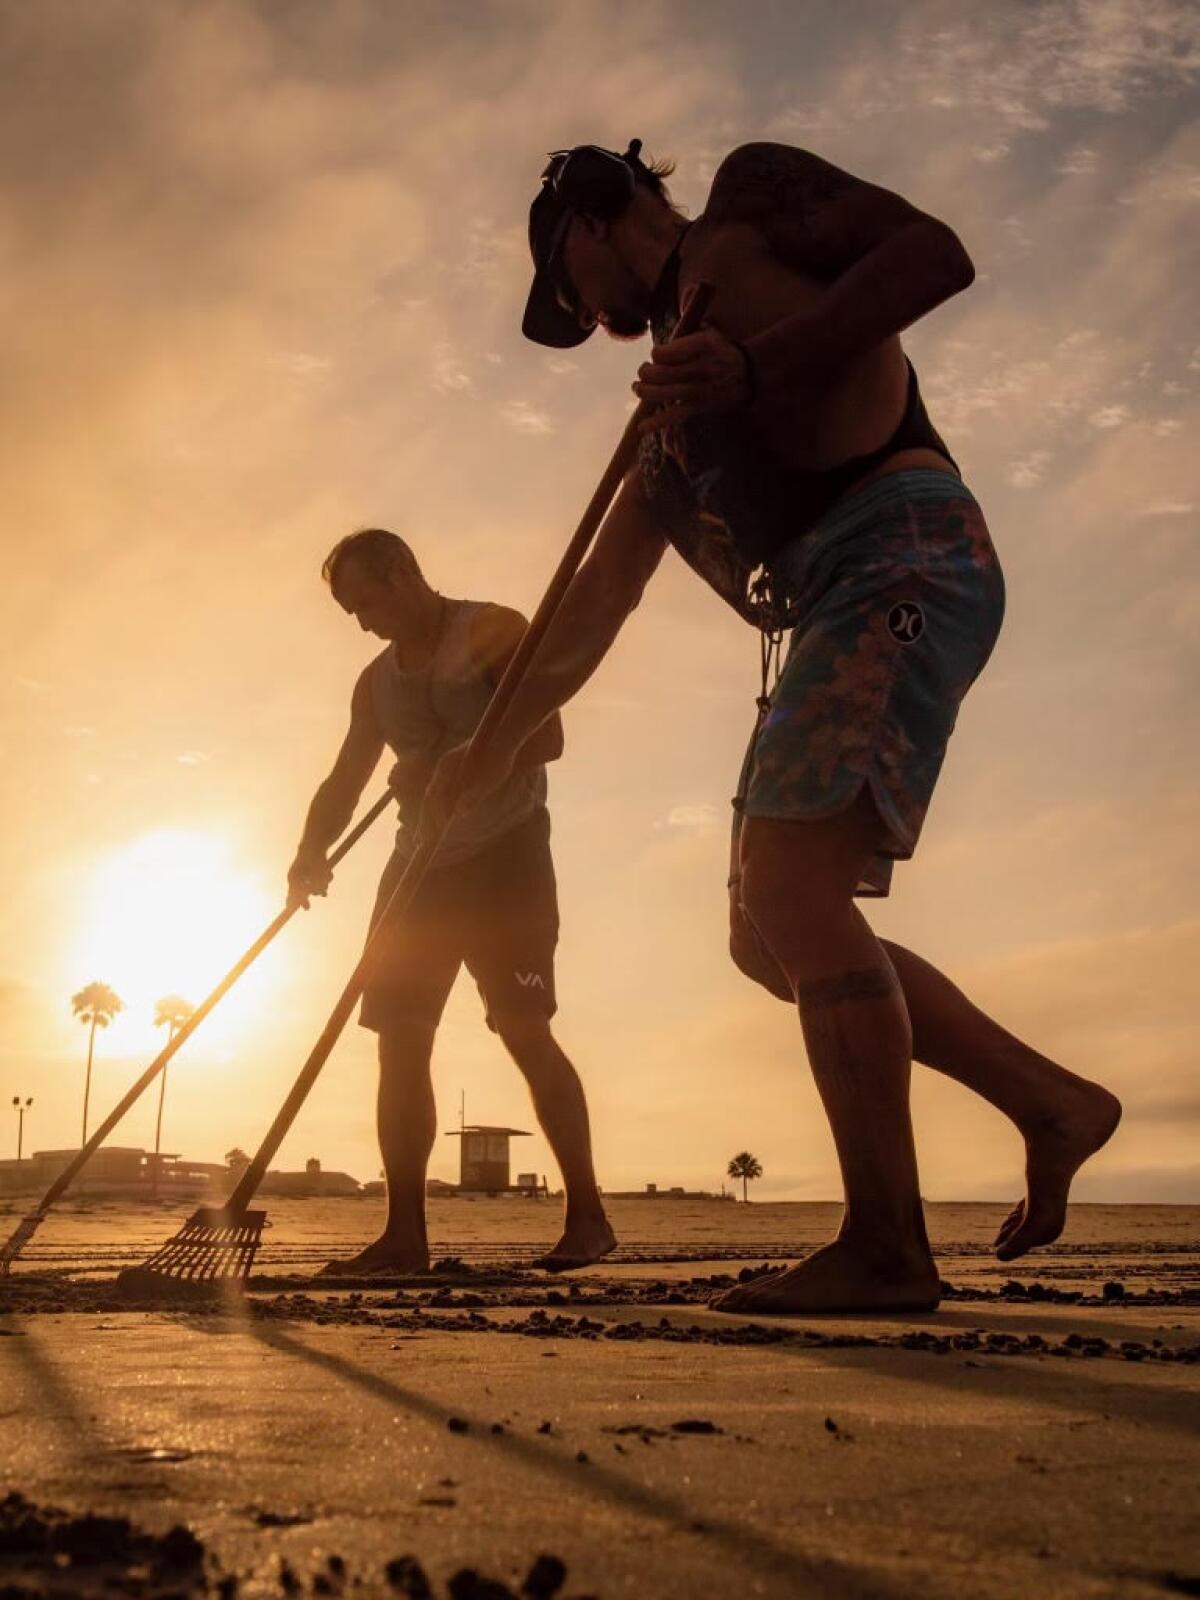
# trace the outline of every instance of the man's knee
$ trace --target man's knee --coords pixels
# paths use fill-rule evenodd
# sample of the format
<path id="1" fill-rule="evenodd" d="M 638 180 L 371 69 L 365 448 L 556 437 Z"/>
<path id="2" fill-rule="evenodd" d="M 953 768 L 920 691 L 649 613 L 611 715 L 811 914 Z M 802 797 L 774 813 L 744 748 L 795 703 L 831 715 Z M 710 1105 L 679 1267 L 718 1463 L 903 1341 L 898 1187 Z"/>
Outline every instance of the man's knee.
<path id="1" fill-rule="evenodd" d="M 378 1048 L 381 1071 L 390 1076 L 409 1076 L 429 1069 L 437 1023 L 417 1018 L 391 1019 L 378 1033 Z"/>
<path id="2" fill-rule="evenodd" d="M 731 959 L 743 974 L 775 996 L 790 1004 L 794 1002 L 794 993 L 787 975 L 750 922 L 741 901 L 739 893 L 735 892 L 730 895 L 730 924 L 729 947 Z"/>
<path id="3" fill-rule="evenodd" d="M 742 880 L 741 913 L 747 924 L 746 937 L 739 934 L 734 959 L 741 969 L 777 996 L 794 1004 L 797 985 L 828 969 L 831 952 L 842 947 L 854 931 L 855 911 L 852 896 L 816 873 L 810 878 L 798 870 L 786 874 L 751 868 L 745 872 Z"/>
<path id="4" fill-rule="evenodd" d="M 519 1068 L 526 1073 L 539 1073 L 560 1063 L 562 1054 L 552 1033 L 550 1016 L 537 1012 L 498 1012 L 490 1017 L 492 1027 Z"/>

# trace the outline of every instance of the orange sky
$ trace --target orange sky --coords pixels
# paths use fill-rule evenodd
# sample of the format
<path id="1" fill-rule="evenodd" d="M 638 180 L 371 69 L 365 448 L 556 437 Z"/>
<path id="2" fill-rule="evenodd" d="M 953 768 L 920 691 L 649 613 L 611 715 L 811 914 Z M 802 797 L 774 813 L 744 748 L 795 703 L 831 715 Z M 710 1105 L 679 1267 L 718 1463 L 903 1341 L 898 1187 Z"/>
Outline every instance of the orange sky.
<path id="1" fill-rule="evenodd" d="M 986 509 L 1009 580 L 1007 631 L 966 704 L 920 850 L 872 921 L 937 961 L 1009 1025 L 1124 1095 L 1128 1122 L 1078 1187 L 1081 1199 L 1197 1199 L 1195 796 L 1196 467 L 1200 25 L 1182 2 L 977 7 L 932 3 L 831 8 L 702 4 L 227 4 L 0 5 L 0 290 L 6 309 L 0 465 L 6 515 L 0 789 L 0 1102 L 35 1095 L 26 1148 L 68 1144 L 77 1134 L 84 1039 L 68 997 L 92 977 L 98 894 L 160 915 L 145 884 L 114 879 L 114 860 L 162 876 L 145 835 L 189 834 L 230 943 L 200 952 L 186 902 L 155 931 L 155 972 L 234 957 L 276 906 L 306 802 L 340 739 L 353 678 L 372 647 L 328 600 L 319 559 L 343 531 L 373 521 L 407 534 L 439 588 L 531 608 L 623 422 L 636 351 L 600 343 L 561 357 L 522 342 L 525 210 L 546 150 L 588 138 L 677 158 L 676 199 L 697 210 L 719 156 L 746 137 L 800 142 L 948 219 L 975 256 L 977 284 L 908 339 L 933 413 Z M 567 715 L 567 755 L 551 779 L 563 916 L 559 1033 L 589 1087 L 603 1183 L 717 1185 L 735 1148 L 759 1154 L 763 1197 L 829 1197 L 838 1191 L 831 1145 L 788 1010 L 745 984 L 724 954 L 727 803 L 753 713 L 758 641 L 671 557 L 609 663 Z M 257 1143 L 350 967 L 388 840 L 383 824 L 341 874 L 333 898 L 287 932 L 258 986 L 181 1055 L 168 1100 L 167 1145 L 204 1158 Z M 1020 1151 L 1007 1125 L 961 1090 L 918 1070 L 915 1091 L 924 1190 L 931 1198 L 1015 1195 Z M 282 1154 L 374 1176 L 371 1037 L 350 1031 Z M 472 1118 L 531 1126 L 524 1093 L 463 982 L 450 1003 L 435 1065 L 443 1127 L 455 1124 L 460 1087 Z M 129 1012 L 101 1039 L 93 1106 L 105 1110 L 146 1058 L 154 993 L 123 985 Z M 152 1139 L 152 1095 L 121 1138 Z M 523 1146 L 520 1163 L 553 1172 L 541 1138 Z M 452 1176 L 456 1146 L 442 1140 L 432 1171 Z"/>

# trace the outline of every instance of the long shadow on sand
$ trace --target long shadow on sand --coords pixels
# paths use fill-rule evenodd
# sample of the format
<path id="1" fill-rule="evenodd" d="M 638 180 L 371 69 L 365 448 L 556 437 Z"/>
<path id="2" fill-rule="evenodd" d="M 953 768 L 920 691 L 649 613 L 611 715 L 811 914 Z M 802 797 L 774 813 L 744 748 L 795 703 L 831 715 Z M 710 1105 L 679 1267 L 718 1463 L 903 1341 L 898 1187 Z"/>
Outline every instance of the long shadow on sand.
<path id="1" fill-rule="evenodd" d="M 1200 1435 L 1200 1401 L 1193 1392 L 1186 1392 L 1177 1384 L 1161 1389 L 1151 1380 L 1138 1384 L 1103 1378 L 1102 1363 L 1076 1358 L 1044 1366 L 1027 1357 L 994 1356 L 985 1351 L 972 1356 L 976 1369 L 964 1374 L 955 1364 L 947 1368 L 947 1357 L 928 1357 L 915 1353 L 912 1360 L 890 1366 L 888 1376 L 893 1380 L 963 1392 L 967 1387 L 992 1399 L 1007 1398 L 1078 1413 L 1085 1411 L 1189 1435 Z M 852 1359 L 873 1356 L 880 1352 L 845 1350 L 838 1354 Z M 1159 1375 L 1177 1370 L 1155 1364 L 1151 1370 Z"/>
<path id="2" fill-rule="evenodd" d="M 73 1457 L 78 1461 L 89 1462 L 108 1447 L 96 1426 L 94 1416 L 81 1407 L 74 1391 L 64 1380 L 56 1365 L 48 1356 L 33 1330 L 27 1327 L 18 1335 L 4 1341 L 5 1352 L 23 1366 L 39 1396 L 38 1418 L 56 1425 Z"/>
<path id="3" fill-rule="evenodd" d="M 728 1555 L 767 1574 L 795 1582 L 798 1593 L 820 1594 L 824 1600 L 860 1600 L 865 1592 L 877 1600 L 899 1600 L 899 1592 L 881 1582 L 878 1572 L 820 1556 L 802 1557 L 753 1529 L 709 1516 L 698 1517 L 696 1511 L 677 1498 L 639 1484 L 599 1464 L 590 1464 L 583 1473 L 534 1442 L 511 1434 L 493 1435 L 482 1420 L 470 1418 L 473 1438 L 501 1454 L 565 1483 L 576 1492 L 591 1493 L 673 1527 L 677 1532 L 703 1537 L 721 1546 Z M 248 1320 L 237 1323 L 237 1331 L 244 1331 L 279 1354 L 310 1363 L 392 1407 L 405 1407 L 444 1427 L 452 1415 L 463 1415 L 460 1407 L 452 1412 L 421 1394 L 402 1387 L 339 1356 L 316 1349 L 270 1325 Z M 209 1326 L 204 1332 L 230 1331 Z"/>
<path id="4" fill-rule="evenodd" d="M 1103 1376 L 1112 1369 L 1112 1358 L 1097 1362 L 1077 1356 L 1067 1359 L 1009 1355 L 985 1348 L 971 1352 L 908 1349 L 896 1345 L 872 1347 L 816 1343 L 772 1346 L 773 1353 L 860 1364 L 880 1370 L 880 1358 L 887 1360 L 886 1376 L 901 1381 L 960 1391 L 968 1386 L 995 1399 L 1011 1394 L 1018 1380 L 1038 1392 L 1024 1397 L 1042 1405 L 1115 1414 L 1124 1419 L 1191 1435 L 1200 1433 L 1200 1401 L 1193 1391 L 1182 1389 L 1178 1367 L 1151 1361 L 1142 1370 L 1159 1376 L 1137 1384 Z M 967 1330 L 980 1328 L 981 1317 L 955 1308 L 907 1318 L 905 1325 L 913 1331 L 943 1334 L 952 1326 Z M 837 1319 L 807 1320 L 788 1318 L 782 1321 L 798 1333 L 809 1332 L 836 1337 L 840 1331 Z M 701 1322 L 724 1322 L 720 1313 L 693 1309 Z M 746 1319 L 778 1328 L 780 1319 Z M 892 1319 L 881 1319 L 881 1333 L 890 1332 Z M 973 1370 L 963 1372 L 963 1359 L 972 1360 Z M 1140 1327 L 1133 1331 L 1144 1340 L 1147 1329 Z M 1177 1375 L 1169 1387 L 1163 1373 Z M 854 1331 L 861 1329 L 866 1319 L 857 1318 Z"/>

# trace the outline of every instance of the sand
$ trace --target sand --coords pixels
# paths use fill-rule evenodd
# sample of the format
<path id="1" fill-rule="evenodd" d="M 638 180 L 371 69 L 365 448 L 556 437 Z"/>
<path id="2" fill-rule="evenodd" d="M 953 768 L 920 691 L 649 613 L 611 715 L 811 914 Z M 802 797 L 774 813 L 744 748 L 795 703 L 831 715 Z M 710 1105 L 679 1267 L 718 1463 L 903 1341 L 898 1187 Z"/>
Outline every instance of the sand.
<path id="1" fill-rule="evenodd" d="M 1154 1595 L 1200 1593 L 1200 1210 L 1180 1207 L 1078 1207 L 1062 1244 L 1016 1264 L 998 1264 L 986 1249 L 1003 1207 L 931 1206 L 930 1221 L 950 1295 L 938 1313 L 904 1318 L 730 1319 L 706 1306 L 715 1286 L 785 1259 L 828 1234 L 835 1207 L 614 1201 L 619 1256 L 563 1281 L 522 1266 L 555 1233 L 553 1204 L 434 1201 L 430 1232 L 448 1264 L 434 1277 L 330 1286 L 309 1279 L 315 1265 L 368 1239 L 378 1219 L 377 1202 L 277 1202 L 250 1293 L 208 1306 L 134 1305 L 114 1294 L 112 1274 L 173 1232 L 181 1214 L 84 1204 L 49 1221 L 0 1298 L 0 1492 L 24 1496 L 0 1506 L 0 1595 L 314 1593 L 569 1597 Z"/>

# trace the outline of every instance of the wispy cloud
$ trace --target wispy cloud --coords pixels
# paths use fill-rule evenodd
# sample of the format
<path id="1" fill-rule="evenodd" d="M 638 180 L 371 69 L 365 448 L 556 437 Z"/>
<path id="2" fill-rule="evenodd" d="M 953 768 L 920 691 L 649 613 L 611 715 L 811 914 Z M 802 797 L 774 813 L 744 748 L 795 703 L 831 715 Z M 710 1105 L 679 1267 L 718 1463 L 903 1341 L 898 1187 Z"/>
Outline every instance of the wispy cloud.
<path id="1" fill-rule="evenodd" d="M 1132 413 L 1130 408 L 1125 405 L 1116 404 L 1099 408 L 1090 414 L 1088 420 L 1093 427 L 1105 430 L 1120 427 L 1130 420 Z"/>
<path id="2" fill-rule="evenodd" d="M 1033 451 L 1027 456 L 1013 463 L 1007 473 L 1008 482 L 1018 489 L 1033 489 L 1043 481 L 1052 458 L 1051 452 L 1046 451 Z"/>
<path id="3" fill-rule="evenodd" d="M 1169 501 L 1152 504 L 1139 513 L 1140 518 L 1170 518 L 1186 516 L 1191 514 L 1197 510 L 1196 503 L 1188 501 Z"/>
<path id="4" fill-rule="evenodd" d="M 717 807 L 710 803 L 684 803 L 672 806 L 664 817 L 654 823 L 656 828 L 694 832 L 709 832 L 725 820 Z"/>
<path id="5" fill-rule="evenodd" d="M 434 388 L 441 394 L 469 393 L 474 387 L 471 375 L 453 347 L 448 344 L 438 344 L 432 352 L 432 380 Z"/>
<path id="6" fill-rule="evenodd" d="M 509 426 L 519 432 L 537 436 L 547 435 L 554 432 L 554 425 L 548 413 L 538 409 L 525 400 L 516 399 L 506 402 L 500 409 L 500 415 Z"/>

